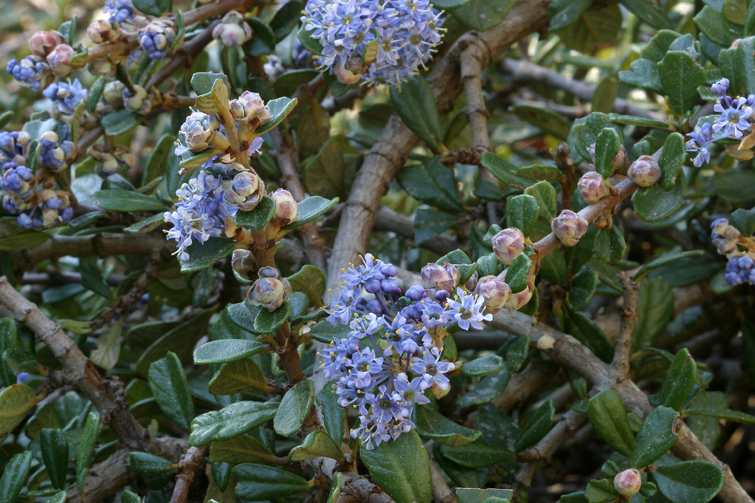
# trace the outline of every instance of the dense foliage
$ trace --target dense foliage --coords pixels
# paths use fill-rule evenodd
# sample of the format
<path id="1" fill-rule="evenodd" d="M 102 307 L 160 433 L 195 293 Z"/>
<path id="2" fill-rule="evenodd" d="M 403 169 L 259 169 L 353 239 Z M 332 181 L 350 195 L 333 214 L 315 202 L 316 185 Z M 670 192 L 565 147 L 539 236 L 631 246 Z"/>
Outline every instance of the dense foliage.
<path id="1" fill-rule="evenodd" d="M 28 14 L 20 3 L 3 10 L 0 56 L 6 66 L 0 97 L 0 386 L 0 503 L 283 502 L 457 503 L 540 502 L 581 503 L 747 503 L 755 489 L 752 386 L 755 381 L 755 170 L 755 3 L 748 0 L 235 0 L 109 0 L 104 4 L 61 2 L 59 13 L 42 0 Z"/>

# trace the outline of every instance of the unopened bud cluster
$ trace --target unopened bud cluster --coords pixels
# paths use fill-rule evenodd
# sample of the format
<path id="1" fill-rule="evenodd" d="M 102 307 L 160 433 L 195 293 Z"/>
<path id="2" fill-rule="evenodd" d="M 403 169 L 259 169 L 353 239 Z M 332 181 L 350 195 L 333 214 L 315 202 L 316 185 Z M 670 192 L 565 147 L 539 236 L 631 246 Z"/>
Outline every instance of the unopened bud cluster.
<path id="1" fill-rule="evenodd" d="M 259 277 L 248 291 L 247 298 L 251 304 L 261 306 L 269 311 L 273 311 L 277 309 L 290 297 L 292 290 L 290 283 L 286 278 L 280 276 L 277 270 L 272 267 L 263 267 L 258 271 Z"/>
<path id="2" fill-rule="evenodd" d="M 724 218 L 720 218 L 711 223 L 711 236 L 713 243 L 716 247 L 719 254 L 724 255 L 728 258 L 726 269 L 725 280 L 728 285 L 734 286 L 746 283 L 751 284 L 755 283 L 755 241 L 751 238 L 743 237 L 739 231 Z M 742 250 L 738 245 L 742 244 Z"/>
<path id="3" fill-rule="evenodd" d="M 251 39 L 252 31 L 245 18 L 242 14 L 237 11 L 229 11 L 214 28 L 212 34 L 213 38 L 220 40 L 227 48 L 236 48 Z"/>

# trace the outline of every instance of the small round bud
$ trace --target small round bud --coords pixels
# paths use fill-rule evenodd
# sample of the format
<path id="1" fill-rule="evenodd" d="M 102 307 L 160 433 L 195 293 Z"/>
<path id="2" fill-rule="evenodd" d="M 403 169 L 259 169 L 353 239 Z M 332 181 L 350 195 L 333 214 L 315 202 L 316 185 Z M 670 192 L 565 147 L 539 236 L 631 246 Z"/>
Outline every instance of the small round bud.
<path id="1" fill-rule="evenodd" d="M 246 90 L 237 100 L 231 100 L 230 105 L 231 111 L 235 118 L 240 119 L 240 122 L 251 123 L 256 120 L 258 122 L 257 126 L 266 124 L 271 118 L 269 109 L 264 102 L 258 93 L 254 93 Z"/>
<path id="2" fill-rule="evenodd" d="M 498 260 L 505 265 L 511 264 L 515 257 L 523 252 L 525 247 L 524 236 L 522 232 L 516 228 L 508 228 L 502 230 L 495 235 L 492 239 L 493 250 Z"/>
<path id="3" fill-rule="evenodd" d="M 411 300 L 415 301 L 419 301 L 426 297 L 427 297 L 427 290 L 420 285 L 413 285 L 406 291 L 405 296 Z"/>
<path id="4" fill-rule="evenodd" d="M 165 57 L 176 37 L 176 27 L 172 22 L 166 19 L 159 19 L 151 22 L 143 29 L 139 33 L 139 43 L 143 50 L 147 52 L 152 59 L 159 59 Z"/>
<path id="5" fill-rule="evenodd" d="M 92 22 L 87 29 L 87 34 L 92 42 L 99 45 L 109 42 L 114 42 L 118 40 L 122 34 L 121 30 L 117 25 L 115 26 L 108 21 L 103 19 Z"/>
<path id="6" fill-rule="evenodd" d="M 510 288 L 506 283 L 495 276 L 485 276 L 478 281 L 474 293 L 480 296 L 484 299 L 484 304 L 488 313 L 495 313 L 503 309 L 511 297 L 512 293 Z"/>
<path id="7" fill-rule="evenodd" d="M 435 288 L 439 291 L 442 290 L 450 293 L 454 291 L 460 279 L 460 274 L 458 270 L 450 264 L 446 263 L 442 265 L 431 263 L 423 267 L 421 272 L 422 282 L 422 286 L 427 289 Z"/>
<path id="8" fill-rule="evenodd" d="M 711 86 L 711 91 L 714 93 L 722 96 L 726 94 L 729 87 L 730 81 L 726 78 L 722 78 Z"/>
<path id="9" fill-rule="evenodd" d="M 479 275 L 478 271 L 475 270 L 468 280 L 467 281 L 464 286 L 466 290 L 471 291 L 473 291 L 479 279 Z"/>
<path id="10" fill-rule="evenodd" d="M 29 42 L 32 54 L 36 56 L 46 57 L 55 48 L 59 45 L 66 43 L 66 39 L 57 31 L 39 31 L 32 36 Z"/>
<path id="11" fill-rule="evenodd" d="M 642 483 L 640 472 L 636 469 L 628 469 L 617 474 L 614 479 L 614 487 L 620 494 L 626 498 L 630 498 L 640 490 Z"/>
<path id="12" fill-rule="evenodd" d="M 124 89 L 122 95 L 125 109 L 141 114 L 145 114 L 149 112 L 151 108 L 151 103 L 147 96 L 147 91 L 142 87 L 137 85 L 133 85 L 134 90 L 133 94 L 126 86 Z"/>
<path id="13" fill-rule="evenodd" d="M 75 50 L 70 46 L 66 44 L 60 44 L 51 51 L 47 57 L 47 60 L 54 76 L 66 76 L 72 73 L 73 69 L 70 65 L 71 58 L 75 55 Z"/>
<path id="14" fill-rule="evenodd" d="M 661 171 L 656 160 L 652 156 L 643 155 L 630 166 L 628 172 L 628 178 L 641 187 L 648 187 L 653 185 L 660 179 Z"/>
<path id="15" fill-rule="evenodd" d="M 240 211 L 250 211 L 258 205 L 261 199 L 259 191 L 261 185 L 259 177 L 255 174 L 247 171 L 242 171 L 235 175 L 230 185 L 224 195 L 224 200 L 230 205 L 239 207 Z"/>
<path id="16" fill-rule="evenodd" d="M 232 48 L 237 48 L 247 41 L 251 39 L 252 31 L 250 27 L 246 22 L 245 17 L 237 11 L 230 11 L 223 17 L 221 21 L 213 30 L 212 34 L 213 38 L 218 39 L 227 47 Z"/>
<path id="17" fill-rule="evenodd" d="M 292 290 L 290 284 L 286 278 L 280 279 L 269 277 L 260 277 L 248 291 L 248 299 L 252 304 L 259 305 L 265 308 L 269 311 L 273 311 L 282 305 L 291 294 Z"/>
<path id="18" fill-rule="evenodd" d="M 622 143 L 619 148 L 619 152 L 614 156 L 613 171 L 623 172 L 629 164 L 629 160 L 627 154 L 626 149 Z"/>
<path id="19" fill-rule="evenodd" d="M 295 221 L 298 215 L 298 206 L 292 195 L 286 189 L 277 189 L 270 197 L 275 201 L 276 205 L 274 218 L 278 224 L 278 225 L 283 226 Z"/>
<path id="20" fill-rule="evenodd" d="M 558 239 L 566 246 L 573 246 L 577 244 L 581 238 L 586 233 L 588 226 L 588 222 L 582 217 L 576 213 L 570 210 L 565 210 L 551 222 L 551 226 L 552 230 Z"/>
<path id="21" fill-rule="evenodd" d="M 591 171 L 582 176 L 578 182 L 578 186 L 580 193 L 585 201 L 590 204 L 597 202 L 608 194 L 608 190 L 602 176 L 598 173 L 594 171 Z"/>
<path id="22" fill-rule="evenodd" d="M 247 278 L 250 271 L 254 268 L 255 262 L 254 257 L 251 251 L 247 249 L 235 249 L 232 254 L 232 266 L 235 272 L 243 278 Z"/>
<path id="23" fill-rule="evenodd" d="M 106 57 L 95 59 L 87 63 L 87 70 L 94 75 L 101 76 L 110 76 L 114 74 L 115 70 L 115 65 Z"/>

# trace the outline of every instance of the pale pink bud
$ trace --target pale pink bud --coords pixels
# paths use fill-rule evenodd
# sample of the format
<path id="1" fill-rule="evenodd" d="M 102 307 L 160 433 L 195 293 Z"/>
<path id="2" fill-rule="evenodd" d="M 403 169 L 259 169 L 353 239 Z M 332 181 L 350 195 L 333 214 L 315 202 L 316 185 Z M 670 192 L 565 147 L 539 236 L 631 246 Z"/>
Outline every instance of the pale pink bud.
<path id="1" fill-rule="evenodd" d="M 353 84 L 358 82 L 363 74 L 355 73 L 349 69 L 348 69 L 338 60 L 334 67 L 334 71 L 335 75 L 339 82 L 346 84 Z"/>
<path id="2" fill-rule="evenodd" d="M 510 311 L 515 311 L 526 305 L 531 299 L 535 288 L 534 281 L 528 279 L 526 288 L 520 292 L 511 294 L 511 296 L 507 303 L 506 302 L 505 308 Z M 500 274 L 499 277 L 500 280 Z"/>
<path id="3" fill-rule="evenodd" d="M 223 44 L 230 48 L 237 48 L 247 41 L 251 39 L 252 34 L 252 30 L 246 22 L 245 17 L 237 11 L 231 11 L 226 14 L 218 25 L 213 29 L 212 36 L 216 39 L 220 39 Z"/>
<path id="4" fill-rule="evenodd" d="M 284 189 L 277 189 L 270 197 L 275 201 L 276 205 L 275 215 L 274 217 L 279 225 L 283 226 L 295 221 L 298 215 L 298 206 L 291 193 Z"/>
<path id="5" fill-rule="evenodd" d="M 553 232 L 564 245 L 569 246 L 573 246 L 577 244 L 581 238 L 587 232 L 588 223 L 585 219 L 576 213 L 570 210 L 565 210 L 551 222 L 551 227 Z"/>
<path id="6" fill-rule="evenodd" d="M 505 265 L 511 264 L 515 257 L 523 252 L 525 247 L 524 236 L 522 232 L 516 228 L 508 228 L 500 231 L 492 238 L 492 242 L 493 250 L 498 260 Z"/>
<path id="7" fill-rule="evenodd" d="M 578 187 L 583 198 L 587 203 L 592 204 L 598 201 L 607 195 L 608 191 L 603 178 L 600 174 L 592 170 L 581 177 L 578 183 Z"/>
<path id="8" fill-rule="evenodd" d="M 120 37 L 122 33 L 119 27 L 115 26 L 115 27 L 107 20 L 102 19 L 92 22 L 87 29 L 87 34 L 92 42 L 99 45 L 109 42 L 115 42 Z"/>
<path id="9" fill-rule="evenodd" d="M 65 38 L 57 31 L 41 31 L 35 33 L 30 40 L 30 47 L 33 55 L 44 57 L 48 55 L 56 47 L 61 44 L 65 44 L 66 42 Z"/>
<path id="10" fill-rule="evenodd" d="M 447 263 L 442 265 L 430 263 L 423 267 L 421 273 L 422 281 L 422 286 L 427 289 L 435 288 L 439 290 L 444 290 L 451 293 L 455 290 L 460 279 L 460 272 L 454 267 Z"/>
<path id="11" fill-rule="evenodd" d="M 628 172 L 628 178 L 641 187 L 649 187 L 656 183 L 660 178 L 661 174 L 661 170 L 656 160 L 652 156 L 643 155 L 630 166 Z"/>
<path id="12" fill-rule="evenodd" d="M 512 295 L 511 289 L 506 283 L 495 276 L 485 276 L 479 280 L 475 289 L 474 293 L 480 296 L 484 299 L 484 304 L 488 313 L 495 313 L 503 309 L 506 304 L 510 299 Z"/>
<path id="13" fill-rule="evenodd" d="M 640 490 L 642 484 L 640 472 L 636 469 L 631 469 L 625 470 L 617 474 L 614 479 L 614 486 L 619 493 L 626 498 L 630 498 Z"/>
<path id="14" fill-rule="evenodd" d="M 224 199 L 229 205 L 238 206 L 241 211 L 250 211 L 258 205 L 261 199 L 259 192 L 260 186 L 260 178 L 255 174 L 247 171 L 243 171 L 235 175 L 230 185 L 224 195 Z"/>
<path id="15" fill-rule="evenodd" d="M 236 273 L 240 275 L 243 278 L 248 278 L 248 272 L 254 268 L 255 261 L 251 251 L 247 249 L 234 249 L 232 256 L 232 266 Z"/>
<path id="16" fill-rule="evenodd" d="M 60 44 L 51 51 L 47 57 L 47 60 L 51 68 L 52 73 L 56 76 L 68 76 L 73 70 L 70 65 L 70 61 L 75 54 L 75 50 L 70 46 L 66 44 Z"/>
<path id="17" fill-rule="evenodd" d="M 260 277 L 249 290 L 247 295 L 250 303 L 264 307 L 269 311 L 273 311 L 282 305 L 288 298 L 291 294 L 292 290 L 290 284 L 286 278 L 280 279 L 270 277 Z"/>

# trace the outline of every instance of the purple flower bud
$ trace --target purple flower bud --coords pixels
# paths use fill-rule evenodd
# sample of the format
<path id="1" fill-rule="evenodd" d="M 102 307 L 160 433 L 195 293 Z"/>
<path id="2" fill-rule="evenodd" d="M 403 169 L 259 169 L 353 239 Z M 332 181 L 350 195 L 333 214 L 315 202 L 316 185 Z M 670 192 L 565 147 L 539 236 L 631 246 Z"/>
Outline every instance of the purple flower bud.
<path id="1" fill-rule="evenodd" d="M 176 37 L 176 29 L 174 24 L 170 21 L 166 19 L 158 19 L 150 23 L 143 29 L 139 33 L 139 43 L 143 50 L 147 52 L 152 59 L 159 59 L 165 57 Z"/>
<path id="2" fill-rule="evenodd" d="M 75 55 L 75 50 L 70 46 L 66 44 L 60 44 L 46 57 L 54 76 L 66 76 L 72 73 L 73 69 L 70 65 L 71 58 Z"/>
<path id="3" fill-rule="evenodd" d="M 251 251 L 247 249 L 234 249 L 232 256 L 232 266 L 236 273 L 243 278 L 247 278 L 250 271 L 253 270 L 255 263 L 254 257 Z"/>
<path id="4" fill-rule="evenodd" d="M 468 291 L 470 291 L 474 290 L 476 284 L 479 278 L 479 273 L 475 270 L 468 280 L 467 281 L 464 286 Z"/>
<path id="5" fill-rule="evenodd" d="M 237 11 L 230 11 L 223 17 L 221 21 L 213 30 L 212 34 L 213 38 L 218 39 L 227 47 L 232 48 L 237 48 L 247 41 L 251 39 L 252 31 L 250 27 L 246 22 L 245 17 Z"/>
<path id="6" fill-rule="evenodd" d="M 630 498 L 640 490 L 642 483 L 640 472 L 636 469 L 628 469 L 617 474 L 614 479 L 614 486 L 619 493 L 626 498 Z"/>
<path id="7" fill-rule="evenodd" d="M 419 301 L 427 297 L 427 290 L 420 285 L 413 285 L 406 291 L 405 296 L 413 301 Z"/>
<path id="8" fill-rule="evenodd" d="M 365 290 L 369 293 L 375 294 L 381 291 L 382 287 L 380 279 L 371 278 L 366 281 L 364 285 Z"/>
<path id="9" fill-rule="evenodd" d="M 284 189 L 277 189 L 270 197 L 275 201 L 276 205 L 274 218 L 279 226 L 284 226 L 295 221 L 298 216 L 298 207 L 296 202 L 290 192 Z"/>
<path id="10" fill-rule="evenodd" d="M 421 272 L 422 282 L 422 286 L 428 289 L 435 288 L 439 290 L 444 290 L 448 292 L 453 292 L 458 284 L 460 278 L 460 274 L 458 270 L 450 264 L 446 263 L 442 265 L 431 263 L 423 267 Z"/>
<path id="11" fill-rule="evenodd" d="M 281 277 L 277 269 L 273 267 L 268 266 L 264 266 L 266 267 L 262 267 L 258 272 L 259 277 L 271 278 L 277 278 Z"/>
<path id="12" fill-rule="evenodd" d="M 484 300 L 484 304 L 488 312 L 492 314 L 497 312 L 504 308 L 506 304 L 510 299 L 512 295 L 511 289 L 506 283 L 495 276 L 486 276 L 480 279 L 474 291 L 475 294 L 481 296 Z"/>
<path id="13" fill-rule="evenodd" d="M 396 293 L 400 293 L 400 290 L 398 281 L 394 279 L 382 279 L 381 284 L 382 290 L 389 294 Z"/>
<path id="14" fill-rule="evenodd" d="M 437 302 L 442 302 L 449 298 L 451 295 L 451 293 L 445 290 L 437 290 L 434 296 L 435 300 L 439 301 Z"/>
<path id="15" fill-rule="evenodd" d="M 378 315 L 383 314 L 383 308 L 379 301 L 377 299 L 373 299 L 369 301 L 368 301 L 365 306 L 367 310 L 368 310 L 373 313 Z"/>
<path id="16" fill-rule="evenodd" d="M 721 95 L 722 96 L 726 94 L 729 87 L 730 81 L 726 78 L 722 78 L 711 86 L 711 91 L 715 94 Z"/>
<path id="17" fill-rule="evenodd" d="M 242 211 L 250 211 L 258 205 L 261 199 L 260 192 L 261 182 L 258 176 L 251 172 L 243 171 L 235 175 L 230 185 L 224 195 L 224 199 L 227 204 L 238 207 Z"/>
<path id="18" fill-rule="evenodd" d="M 573 246 L 577 244 L 581 238 L 586 233 L 588 226 L 588 222 L 582 217 L 576 213 L 570 210 L 565 210 L 551 222 L 551 226 L 552 230 L 558 239 L 566 246 Z"/>
<path id="19" fill-rule="evenodd" d="M 508 228 L 502 230 L 492 238 L 492 242 L 493 250 L 498 260 L 505 265 L 509 265 L 516 257 L 524 251 L 525 245 L 525 239 L 522 231 L 516 228 Z"/>
<path id="20" fill-rule="evenodd" d="M 587 203 L 592 204 L 600 200 L 608 194 L 608 190 L 602 176 L 598 173 L 592 170 L 581 177 L 578 183 L 578 187 L 583 198 Z"/>
<path id="21" fill-rule="evenodd" d="M 613 167 L 613 171 L 622 171 L 628 165 L 629 161 L 627 154 L 626 149 L 623 144 L 620 145 L 618 153 L 614 157 Z"/>
<path id="22" fill-rule="evenodd" d="M 58 45 L 66 43 L 66 39 L 57 31 L 39 31 L 32 36 L 29 42 L 32 55 L 45 57 Z"/>
<path id="23" fill-rule="evenodd" d="M 398 274 L 398 269 L 392 264 L 387 263 L 383 263 L 381 266 L 380 270 L 383 275 L 389 278 L 394 277 Z"/>
<path id="24" fill-rule="evenodd" d="M 94 75 L 101 76 L 112 76 L 115 71 L 115 65 L 106 57 L 98 58 L 91 61 L 87 64 L 87 70 Z"/>
<path id="25" fill-rule="evenodd" d="M 252 304 L 261 306 L 272 312 L 281 306 L 288 298 L 291 294 L 292 290 L 290 284 L 286 278 L 280 279 L 268 277 L 260 277 L 248 291 L 248 299 Z"/>
<path id="26" fill-rule="evenodd" d="M 648 187 L 653 185 L 660 179 L 661 171 L 656 160 L 652 156 L 643 155 L 632 164 L 628 171 L 628 178 L 641 187 Z"/>

